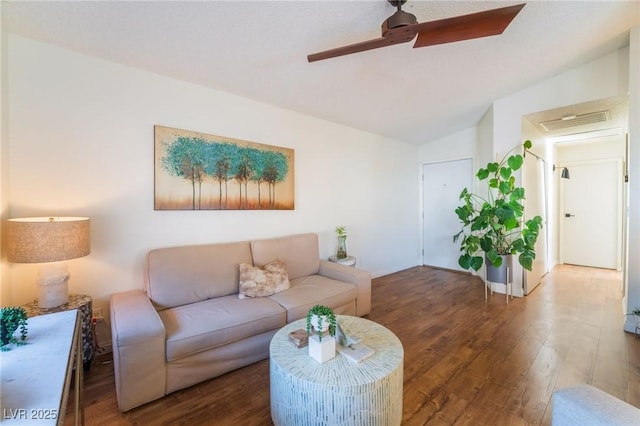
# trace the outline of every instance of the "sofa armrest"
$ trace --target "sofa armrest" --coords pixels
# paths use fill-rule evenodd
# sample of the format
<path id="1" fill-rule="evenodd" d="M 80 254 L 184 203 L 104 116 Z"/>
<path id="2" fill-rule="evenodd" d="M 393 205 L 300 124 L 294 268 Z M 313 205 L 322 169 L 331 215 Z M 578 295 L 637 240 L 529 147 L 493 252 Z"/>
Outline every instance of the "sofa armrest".
<path id="1" fill-rule="evenodd" d="M 144 292 L 140 290 L 135 290 L 115 294 L 111 296 L 110 311 L 114 369 L 118 406 L 121 411 L 125 411 L 164 396 L 166 387 L 165 345 L 166 335 L 162 322 L 157 312 Z"/>
<path id="2" fill-rule="evenodd" d="M 369 272 L 359 269 L 331 262 L 325 260 L 321 260 L 318 274 L 336 280 L 354 284 L 357 289 L 357 297 L 356 310 L 357 316 L 361 316 L 368 315 L 371 310 L 371 276 Z"/>
<path id="3" fill-rule="evenodd" d="M 556 390 L 553 394 L 552 417 L 552 426 L 588 425 L 593 426 L 606 426 L 613 425 L 620 426 L 640 424 L 640 409 L 633 406 L 601 390 L 589 385 L 579 385 L 574 387 Z"/>

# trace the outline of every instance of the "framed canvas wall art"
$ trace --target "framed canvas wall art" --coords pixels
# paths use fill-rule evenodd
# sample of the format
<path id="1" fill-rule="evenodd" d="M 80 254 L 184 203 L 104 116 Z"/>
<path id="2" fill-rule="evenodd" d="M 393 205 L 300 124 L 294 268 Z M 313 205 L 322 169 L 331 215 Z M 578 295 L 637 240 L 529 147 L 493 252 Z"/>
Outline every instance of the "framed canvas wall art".
<path id="1" fill-rule="evenodd" d="M 154 130 L 155 160 L 155 191 L 154 202 L 155 210 L 294 210 L 294 150 L 292 149 L 155 125 Z"/>

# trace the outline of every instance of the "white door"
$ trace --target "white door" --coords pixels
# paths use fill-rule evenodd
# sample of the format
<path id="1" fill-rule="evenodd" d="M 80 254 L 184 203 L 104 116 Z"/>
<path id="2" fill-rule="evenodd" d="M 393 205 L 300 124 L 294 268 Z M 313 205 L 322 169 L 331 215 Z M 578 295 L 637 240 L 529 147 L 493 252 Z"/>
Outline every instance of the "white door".
<path id="1" fill-rule="evenodd" d="M 536 254 L 531 271 L 524 270 L 524 276 L 523 291 L 526 296 L 539 284 L 542 278 L 548 271 L 547 253 L 548 241 L 546 192 L 546 175 L 545 164 L 543 160 L 533 155 L 526 155 L 522 171 L 523 185 L 525 189 L 525 199 L 524 204 L 525 216 L 525 220 L 531 219 L 537 215 L 541 217 L 543 221 L 543 225 L 535 245 L 535 250 Z"/>
<path id="2" fill-rule="evenodd" d="M 455 270 L 463 270 L 458 264 L 458 257 L 460 256 L 459 243 L 453 243 L 453 236 L 460 230 L 461 224 L 454 211 L 460 203 L 459 196 L 464 188 L 473 189 L 473 166 L 472 159 L 458 160 L 427 164 L 423 164 L 423 264 L 438 267 Z"/>
<path id="3" fill-rule="evenodd" d="M 603 268 L 620 269 L 621 245 L 621 162 L 617 160 L 606 160 L 604 161 L 579 163 L 568 165 L 570 179 L 559 179 L 563 205 L 559 220 L 562 227 L 561 251 L 562 263 Z"/>

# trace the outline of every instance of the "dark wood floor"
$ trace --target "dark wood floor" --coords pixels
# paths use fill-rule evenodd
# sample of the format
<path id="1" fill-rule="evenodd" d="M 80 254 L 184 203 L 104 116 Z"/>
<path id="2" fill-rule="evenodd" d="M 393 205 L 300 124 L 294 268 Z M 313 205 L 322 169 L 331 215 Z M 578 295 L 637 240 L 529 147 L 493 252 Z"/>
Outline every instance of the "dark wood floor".
<path id="1" fill-rule="evenodd" d="M 368 318 L 384 325 L 399 337 L 405 348 L 403 425 L 550 425 L 551 396 L 554 389 L 580 383 L 589 383 L 635 405 L 640 407 L 640 339 L 622 331 L 623 317 L 620 312 L 620 272 L 558 265 L 531 295 L 505 304 L 504 295 L 496 294 L 485 303 L 481 280 L 468 275 L 424 267 L 417 267 L 373 280 L 372 313 Z M 111 355 L 101 355 L 85 377 L 86 421 L 88 425 L 271 425 L 269 401 L 269 363 L 265 360 L 173 394 L 125 413 L 117 411 Z"/>

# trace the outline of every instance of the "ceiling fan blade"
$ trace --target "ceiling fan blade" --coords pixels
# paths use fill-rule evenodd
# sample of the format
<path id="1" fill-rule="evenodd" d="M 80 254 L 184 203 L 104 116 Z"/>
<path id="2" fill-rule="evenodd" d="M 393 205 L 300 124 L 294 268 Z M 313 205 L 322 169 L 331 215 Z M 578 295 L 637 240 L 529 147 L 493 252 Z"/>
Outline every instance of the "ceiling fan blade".
<path id="1" fill-rule="evenodd" d="M 416 24 L 414 29 L 419 33 L 413 48 L 454 42 L 502 34 L 507 27 L 525 5 L 526 4 L 521 4 L 512 6 L 485 11 L 472 14 Z"/>
<path id="2" fill-rule="evenodd" d="M 365 51 L 396 44 L 404 43 L 410 41 L 415 37 L 416 33 L 411 26 L 388 30 L 383 24 L 383 37 L 349 45 L 324 51 L 312 54 L 307 56 L 308 62 L 312 62 L 336 57 Z"/>

